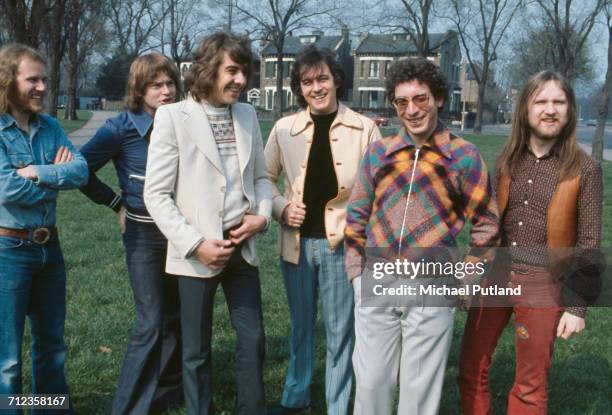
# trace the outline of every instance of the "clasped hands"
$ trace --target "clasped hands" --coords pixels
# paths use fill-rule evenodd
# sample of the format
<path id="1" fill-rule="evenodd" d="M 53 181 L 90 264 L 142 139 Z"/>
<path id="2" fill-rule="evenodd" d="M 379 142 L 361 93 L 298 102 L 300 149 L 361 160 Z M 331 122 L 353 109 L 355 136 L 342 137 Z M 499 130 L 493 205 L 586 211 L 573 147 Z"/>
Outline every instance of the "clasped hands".
<path id="1" fill-rule="evenodd" d="M 194 253 L 198 260 L 212 269 L 222 269 L 228 262 L 236 247 L 241 243 L 264 229 L 266 225 L 266 220 L 263 216 L 251 214 L 245 214 L 241 224 L 237 228 L 230 230 L 228 240 L 219 240 L 213 239 L 205 240 L 199 244 Z"/>

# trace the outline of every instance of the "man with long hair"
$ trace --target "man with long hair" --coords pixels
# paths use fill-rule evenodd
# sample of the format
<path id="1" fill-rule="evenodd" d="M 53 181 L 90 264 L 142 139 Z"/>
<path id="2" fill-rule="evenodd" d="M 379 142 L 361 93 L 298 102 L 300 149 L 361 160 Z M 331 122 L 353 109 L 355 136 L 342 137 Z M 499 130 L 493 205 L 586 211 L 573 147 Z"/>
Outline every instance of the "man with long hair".
<path id="1" fill-rule="evenodd" d="M 173 61 L 158 52 L 137 57 L 131 65 L 127 85 L 127 110 L 108 120 L 81 150 L 88 163 L 90 174 L 88 183 L 80 190 L 95 203 L 107 206 L 118 213 L 120 230 L 126 250 L 128 272 L 134 300 L 136 319 L 129 339 L 112 409 L 113 414 L 145 414 L 154 409 L 159 411 L 182 402 L 181 347 L 178 289 L 177 280 L 164 272 L 166 258 L 167 240 L 159 230 L 144 205 L 143 195 L 149 139 L 155 113 L 160 106 L 175 102 L 180 95 L 180 76 Z M 122 192 L 120 197 L 94 174 L 112 159 Z"/>
<path id="2" fill-rule="evenodd" d="M 9 44 L 0 49 L 0 374 L 0 394 L 22 394 L 22 341 L 26 316 L 29 317 L 32 335 L 32 394 L 68 394 L 64 371 L 66 348 L 64 341 L 64 326 L 66 310 L 66 272 L 56 226 L 56 201 L 59 190 L 76 188 L 86 183 L 88 174 L 85 160 L 75 149 L 56 120 L 42 114 L 46 85 L 45 59 L 34 49 L 20 44 Z M 22 413 L 19 408 L 8 413 Z"/>
<path id="3" fill-rule="evenodd" d="M 189 94 L 185 101 L 160 107 L 156 113 L 147 162 L 144 195 L 146 208 L 169 241 L 165 272 L 177 275 L 181 305 L 181 323 L 183 338 L 183 377 L 187 414 L 212 414 L 211 347 L 214 298 L 218 286 L 222 285 L 229 310 L 231 322 L 237 336 L 236 357 L 237 398 L 236 409 L 237 414 L 260 415 L 266 413 L 262 370 L 264 355 L 264 332 L 261 305 L 261 293 L 254 236 L 268 227 L 271 211 L 271 186 L 266 173 L 260 128 L 254 109 L 249 105 L 237 103 L 240 94 L 247 85 L 252 59 L 249 41 L 226 33 L 216 33 L 203 40 L 194 54 L 194 62 L 185 78 L 185 88 Z"/>
<path id="4" fill-rule="evenodd" d="M 265 152 L 268 174 L 274 185 L 273 214 L 281 225 L 281 269 L 286 289 L 291 319 L 290 362 L 281 403 L 272 413 L 278 415 L 306 412 L 311 404 L 310 391 L 315 362 L 315 326 L 317 318 L 317 299 L 320 295 L 323 307 L 327 346 L 326 373 L 326 393 L 327 413 L 331 415 L 347 415 L 352 382 L 351 354 L 353 347 L 353 290 L 345 272 L 343 239 L 348 198 L 356 178 L 359 162 L 368 144 L 381 137 L 378 129 L 372 120 L 354 112 L 339 102 L 344 87 L 345 75 L 330 50 L 320 50 L 311 45 L 297 56 L 291 72 L 291 88 L 303 110 L 278 121 L 270 133 Z M 280 193 L 276 182 L 284 171 L 284 195 Z"/>
<path id="5" fill-rule="evenodd" d="M 386 82 L 387 97 L 396 109 L 402 128 L 396 135 L 379 140 L 369 146 L 361 163 L 357 179 L 349 201 L 345 237 L 347 272 L 355 289 L 355 325 L 356 343 L 353 359 L 356 378 L 355 415 L 387 415 L 392 413 L 398 379 L 400 384 L 398 413 L 404 415 L 432 415 L 438 413 L 447 359 L 453 337 L 454 307 L 429 305 L 425 302 L 404 306 L 393 304 L 370 306 L 364 303 L 368 275 L 364 273 L 372 249 L 394 251 L 393 259 L 410 254 L 410 249 L 435 247 L 443 251 L 458 246 L 457 238 L 466 223 L 471 223 L 469 243 L 475 251 L 498 244 L 498 214 L 487 169 L 477 148 L 472 144 L 452 134 L 438 118 L 448 95 L 448 84 L 439 67 L 425 59 L 406 59 L 393 64 L 389 70 Z"/>
<path id="6" fill-rule="evenodd" d="M 600 166 L 578 147 L 576 141 L 577 112 L 574 93 L 568 81 L 557 72 L 543 71 L 531 77 L 521 91 L 516 106 L 510 135 L 496 165 L 494 184 L 502 221 L 502 246 L 508 249 L 508 266 L 496 272 L 508 287 L 522 287 L 521 294 L 504 307 L 477 307 L 470 309 L 461 350 L 459 381 L 463 414 L 490 414 L 492 409 L 488 380 L 491 358 L 499 338 L 513 313 L 515 318 L 516 369 L 514 383 L 508 398 L 508 415 L 546 414 L 547 410 L 547 379 L 556 336 L 566 339 L 584 329 L 586 305 L 596 290 L 592 272 L 575 273 L 572 285 L 576 290 L 571 303 L 562 304 L 561 272 L 569 266 L 566 249 L 576 247 L 580 249 L 577 255 L 596 257 L 601 238 L 602 200 L 602 176 Z"/>

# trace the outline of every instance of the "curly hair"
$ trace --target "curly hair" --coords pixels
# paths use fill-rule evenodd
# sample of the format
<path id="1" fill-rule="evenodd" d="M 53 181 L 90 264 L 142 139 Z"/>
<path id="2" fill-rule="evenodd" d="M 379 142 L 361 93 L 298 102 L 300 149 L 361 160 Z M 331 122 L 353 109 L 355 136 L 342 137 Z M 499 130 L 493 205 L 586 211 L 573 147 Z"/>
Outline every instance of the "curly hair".
<path id="1" fill-rule="evenodd" d="M 443 104 L 448 99 L 448 84 L 446 79 L 439 67 L 429 60 L 421 58 L 415 59 L 410 58 L 394 63 L 389 69 L 385 83 L 387 96 L 391 103 L 395 98 L 395 88 L 400 84 L 415 80 L 428 86 L 436 100 L 442 100 Z"/>
<path id="2" fill-rule="evenodd" d="M 32 60 L 46 65 L 46 60 L 39 52 L 29 46 L 17 43 L 12 43 L 6 45 L 0 49 L 0 116 L 9 110 L 9 103 L 15 96 L 16 90 L 16 79 L 19 65 L 23 58 L 26 57 Z"/>
<path id="3" fill-rule="evenodd" d="M 319 49 L 315 46 L 311 45 L 302 50 L 296 57 L 290 76 L 290 86 L 293 93 L 296 97 L 299 106 L 303 108 L 307 108 L 307 103 L 301 92 L 301 77 L 307 70 L 316 68 L 321 69 L 324 64 L 327 65 L 332 75 L 336 89 L 336 95 L 338 99 L 344 95 L 344 85 L 346 76 L 344 71 L 335 59 L 334 53 L 328 49 Z"/>
<path id="4" fill-rule="evenodd" d="M 176 87 L 176 98 L 180 97 L 180 76 L 177 67 L 174 62 L 164 55 L 160 53 L 151 53 L 137 58 L 131 63 L 127 85 L 127 107 L 133 111 L 138 111 L 142 110 L 144 101 L 143 100 L 147 87 L 159 74 L 164 74 L 171 78 Z"/>
<path id="5" fill-rule="evenodd" d="M 224 58 L 224 53 L 228 53 L 232 60 L 238 64 L 244 67 L 247 83 L 252 71 L 251 67 L 253 59 L 249 39 L 245 37 L 239 37 L 226 32 L 218 32 L 202 40 L 193 57 L 193 63 L 189 70 L 185 73 L 184 84 L 185 90 L 189 92 L 196 101 L 200 101 L 208 97 L 212 92 L 217 76 L 218 70 L 222 63 Z"/>

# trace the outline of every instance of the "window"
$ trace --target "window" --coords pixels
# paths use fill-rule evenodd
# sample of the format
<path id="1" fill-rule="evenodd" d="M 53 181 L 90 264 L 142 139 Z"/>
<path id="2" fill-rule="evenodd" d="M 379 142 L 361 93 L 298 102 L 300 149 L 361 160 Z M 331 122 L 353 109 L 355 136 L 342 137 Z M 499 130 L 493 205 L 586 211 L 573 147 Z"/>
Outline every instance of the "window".
<path id="1" fill-rule="evenodd" d="M 369 70 L 369 77 L 372 78 L 378 78 L 379 76 L 379 62 L 377 61 L 372 61 L 374 60 L 370 61 Z"/>
<path id="2" fill-rule="evenodd" d="M 384 62 L 384 70 L 383 77 L 386 77 L 388 73 L 389 69 L 393 62 L 388 60 Z"/>
<path id="3" fill-rule="evenodd" d="M 274 78 L 276 75 L 276 61 L 266 61 L 265 68 L 265 77 L 268 78 Z"/>
<path id="4" fill-rule="evenodd" d="M 366 61 L 364 60 L 360 60 L 360 70 L 359 74 L 361 78 L 367 77 L 366 76 Z"/>

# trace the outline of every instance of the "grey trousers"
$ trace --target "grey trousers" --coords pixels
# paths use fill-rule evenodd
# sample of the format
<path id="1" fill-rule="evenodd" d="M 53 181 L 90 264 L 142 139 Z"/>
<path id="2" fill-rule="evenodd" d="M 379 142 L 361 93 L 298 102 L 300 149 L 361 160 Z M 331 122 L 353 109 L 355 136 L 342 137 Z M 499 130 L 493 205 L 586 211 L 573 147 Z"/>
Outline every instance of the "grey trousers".
<path id="1" fill-rule="evenodd" d="M 353 357 L 353 363 L 356 379 L 356 390 L 354 415 L 384 415 L 393 413 L 394 399 L 398 381 L 398 372 L 400 386 L 398 415 L 432 415 L 438 412 L 448 354 L 451 346 L 454 320 L 454 308 L 444 307 L 361 307 L 361 277 L 353 281 L 355 296 L 355 331 L 356 339 Z"/>

